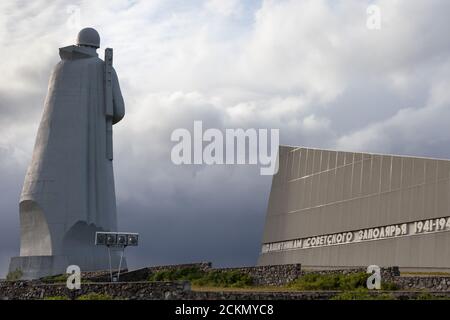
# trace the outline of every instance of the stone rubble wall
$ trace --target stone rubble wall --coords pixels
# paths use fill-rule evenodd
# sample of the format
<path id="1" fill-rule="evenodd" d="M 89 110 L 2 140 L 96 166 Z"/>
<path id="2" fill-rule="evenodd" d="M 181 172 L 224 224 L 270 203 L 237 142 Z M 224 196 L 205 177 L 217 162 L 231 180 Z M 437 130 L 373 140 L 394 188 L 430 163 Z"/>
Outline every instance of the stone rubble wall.
<path id="1" fill-rule="evenodd" d="M 406 276 L 402 277 L 397 277 L 393 280 L 399 287 L 405 290 L 424 290 L 446 292 L 444 291 L 450 292 L 450 276 Z"/>
<path id="2" fill-rule="evenodd" d="M 298 278 L 301 274 L 301 264 L 286 264 L 284 265 L 263 266 L 247 267 L 229 268 L 211 269 L 225 272 L 230 271 L 234 271 L 246 274 L 252 278 L 254 285 L 263 286 L 282 286 L 287 284 Z"/>
<path id="3" fill-rule="evenodd" d="M 47 298 L 64 297 L 71 299 L 90 293 L 94 293 L 106 295 L 112 299 L 129 300 L 329 300 L 341 292 L 337 291 L 314 291 L 292 292 L 287 291 L 275 292 L 264 291 L 260 292 L 207 291 L 209 292 L 197 291 L 192 291 L 188 282 L 129 282 L 107 283 L 83 283 L 80 290 L 69 291 L 64 284 L 45 284 L 35 281 L 0 281 L 0 300 L 38 300 Z M 398 299 L 406 300 L 415 299 L 425 293 L 422 291 L 410 291 L 391 291 L 387 292 L 379 291 L 370 291 L 369 295 L 389 294 Z M 450 291 L 444 292 L 430 292 L 433 296 L 450 298 Z"/>
<path id="4" fill-rule="evenodd" d="M 106 294 L 114 298 L 123 299 L 253 299 L 324 299 L 336 294 L 328 291 L 306 292 L 235 292 L 231 291 L 219 292 L 198 292 L 190 290 L 190 284 L 184 281 L 174 282 L 151 282 L 147 281 L 151 274 L 160 271 L 195 267 L 205 271 L 235 271 L 247 274 L 253 279 L 254 285 L 261 286 L 283 286 L 303 275 L 310 273 L 327 274 L 348 274 L 360 272 L 366 272 L 366 268 L 356 268 L 337 270 L 303 270 L 299 264 L 230 268 L 213 268 L 209 262 L 179 265 L 161 266 L 144 268 L 122 274 L 118 283 L 109 283 L 109 273 L 97 273 L 93 274 L 83 273 L 82 289 L 75 294 L 80 295 L 92 292 Z M 418 275 L 400 276 L 398 267 L 381 268 L 382 281 L 388 281 L 397 284 L 399 290 L 391 293 L 397 296 L 407 298 L 410 292 L 414 297 L 415 292 L 439 292 L 445 295 L 450 295 L 450 276 L 434 275 Z M 65 283 L 53 284 L 47 284 L 37 280 L 32 281 L 0 281 L 0 299 L 39 299 L 55 296 L 70 296 L 71 292 L 65 287 Z"/>
<path id="5" fill-rule="evenodd" d="M 71 290 L 67 289 L 66 284 L 46 284 L 36 281 L 0 281 L 0 300 L 37 300 L 52 297 L 64 297 L 75 298 L 90 293 L 94 293 L 106 295 L 114 299 L 123 299 L 140 300 L 145 299 L 152 300 L 175 299 L 181 299 L 185 297 L 187 292 L 190 292 L 190 285 L 188 281 L 170 282 L 140 282 L 128 283 L 124 282 L 116 283 L 82 283 L 80 290 Z"/>
<path id="6" fill-rule="evenodd" d="M 225 272 L 234 271 L 249 275 L 253 280 L 253 285 L 264 286 L 280 286 L 288 284 L 302 275 L 309 273 L 328 274 L 334 274 L 338 273 L 347 274 L 353 273 L 366 272 L 367 269 L 362 267 L 360 268 L 334 269 L 326 270 L 302 270 L 301 264 L 291 264 L 264 266 L 241 267 L 221 268 L 213 268 L 210 262 L 187 264 L 149 267 L 123 273 L 119 276 L 121 281 L 135 282 L 148 280 L 151 274 L 161 271 L 166 271 L 187 268 L 197 268 L 204 271 L 214 271 Z M 389 281 L 400 274 L 398 267 L 389 267 L 387 268 L 381 268 L 382 279 L 388 279 Z M 104 274 L 99 276 L 85 278 L 91 281 L 96 281 L 107 282 L 110 278 L 109 274 Z"/>
<path id="7" fill-rule="evenodd" d="M 196 267 L 205 271 L 236 271 L 247 274 L 253 279 L 254 285 L 263 286 L 282 286 L 287 284 L 301 276 L 308 273 L 329 274 L 349 274 L 362 272 L 366 272 L 367 267 L 339 269 L 319 270 L 302 270 L 301 264 L 294 264 L 248 267 L 226 268 L 212 268 L 212 264 L 208 262 L 198 263 L 180 265 L 160 266 L 145 268 L 133 271 L 127 272 L 120 276 L 120 281 L 145 281 L 152 273 L 165 270 Z M 389 267 L 381 268 L 381 273 L 382 281 L 387 281 L 395 283 L 400 289 L 413 290 L 450 291 L 450 276 L 400 276 L 400 272 L 398 267 Z M 109 276 L 106 276 L 105 282 L 109 280 Z"/>

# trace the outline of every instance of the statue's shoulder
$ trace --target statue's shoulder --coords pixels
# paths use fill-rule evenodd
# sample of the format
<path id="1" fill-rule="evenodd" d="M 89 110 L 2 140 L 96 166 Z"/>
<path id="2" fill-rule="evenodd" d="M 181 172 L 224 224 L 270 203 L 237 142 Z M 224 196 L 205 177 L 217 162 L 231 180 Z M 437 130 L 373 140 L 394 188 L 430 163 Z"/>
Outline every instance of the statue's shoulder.
<path id="1" fill-rule="evenodd" d="M 61 58 L 61 60 L 76 61 L 83 60 L 88 60 L 91 62 L 96 62 L 101 63 L 102 61 L 98 56 L 98 55 L 93 49 L 78 46 L 70 45 L 72 46 L 63 47 L 59 49 L 59 54 Z"/>
<path id="2" fill-rule="evenodd" d="M 104 61 L 98 57 L 92 57 L 85 59 L 88 63 L 98 65 L 103 65 L 104 63 Z"/>

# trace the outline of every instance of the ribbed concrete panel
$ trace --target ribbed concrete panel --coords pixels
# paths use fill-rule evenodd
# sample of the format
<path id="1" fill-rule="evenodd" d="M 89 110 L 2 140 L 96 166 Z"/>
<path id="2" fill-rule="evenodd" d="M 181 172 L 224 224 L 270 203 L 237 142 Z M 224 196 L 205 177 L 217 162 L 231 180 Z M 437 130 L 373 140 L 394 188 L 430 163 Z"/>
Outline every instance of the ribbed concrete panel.
<path id="1" fill-rule="evenodd" d="M 258 264 L 301 263 L 305 266 L 324 268 L 346 266 L 366 266 L 373 263 L 382 266 L 397 266 L 419 270 L 450 269 L 450 251 L 447 247 L 450 240 L 450 161 L 424 158 L 334 151 L 281 146 L 279 151 L 280 170 L 273 178 L 263 239 L 263 249 Z M 355 238 L 344 243 L 332 243 L 333 235 L 344 234 Z M 406 228 L 398 234 L 388 234 L 388 230 Z M 309 247 L 304 244 L 311 240 L 319 242 Z M 365 230 L 369 235 L 367 239 L 363 236 Z M 296 241 L 296 247 L 290 247 Z"/>

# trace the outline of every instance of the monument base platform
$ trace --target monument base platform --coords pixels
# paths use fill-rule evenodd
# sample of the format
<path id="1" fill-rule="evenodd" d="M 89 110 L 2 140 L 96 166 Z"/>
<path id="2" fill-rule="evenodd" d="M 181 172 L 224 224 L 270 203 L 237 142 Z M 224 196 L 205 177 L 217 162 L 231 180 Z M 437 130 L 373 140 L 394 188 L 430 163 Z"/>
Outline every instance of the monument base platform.
<path id="1" fill-rule="evenodd" d="M 26 280 L 36 279 L 47 276 L 65 273 L 68 265 L 68 261 L 66 256 L 21 256 L 17 257 L 12 257 L 10 261 L 9 272 L 13 272 L 19 269 L 22 273 L 21 279 Z"/>
<path id="2" fill-rule="evenodd" d="M 9 266 L 9 272 L 13 272 L 19 269 L 22 273 L 21 280 L 31 280 L 54 275 L 65 274 L 68 266 L 71 265 L 78 265 L 82 272 L 90 271 L 109 270 L 110 266 L 108 257 L 101 257 L 92 261 L 73 261 L 73 258 L 70 259 L 66 256 L 61 255 L 57 256 L 24 256 L 12 257 Z M 120 256 L 112 253 L 111 258 L 111 265 L 114 272 L 119 269 Z M 121 265 L 122 270 L 127 269 L 126 257 L 123 257 Z"/>

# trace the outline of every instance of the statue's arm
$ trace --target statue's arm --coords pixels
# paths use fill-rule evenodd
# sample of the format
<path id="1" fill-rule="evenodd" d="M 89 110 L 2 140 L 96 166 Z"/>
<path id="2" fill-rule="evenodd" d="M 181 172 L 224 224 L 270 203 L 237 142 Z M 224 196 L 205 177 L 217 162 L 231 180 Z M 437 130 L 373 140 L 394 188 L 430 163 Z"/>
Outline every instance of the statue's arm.
<path id="1" fill-rule="evenodd" d="M 118 79 L 117 75 L 114 69 L 113 70 L 112 79 L 113 107 L 113 124 L 115 124 L 119 122 L 124 117 L 125 113 L 125 108 L 123 96 L 122 96 Z"/>

